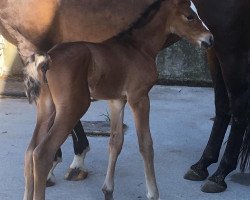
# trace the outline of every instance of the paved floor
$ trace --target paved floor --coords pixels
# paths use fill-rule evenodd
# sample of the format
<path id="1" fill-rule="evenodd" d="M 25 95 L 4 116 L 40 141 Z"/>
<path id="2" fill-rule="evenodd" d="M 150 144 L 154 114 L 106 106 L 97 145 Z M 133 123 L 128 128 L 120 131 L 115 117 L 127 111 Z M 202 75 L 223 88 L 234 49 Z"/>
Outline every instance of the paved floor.
<path id="1" fill-rule="evenodd" d="M 169 87 L 155 86 L 151 93 L 151 130 L 154 141 L 156 174 L 160 193 L 162 200 L 208 200 L 212 199 L 221 200 L 229 199 L 232 200 L 250 200 L 250 179 L 249 174 L 241 175 L 236 171 L 227 177 L 228 187 L 226 192 L 219 194 L 205 194 L 200 191 L 200 186 L 205 182 L 191 182 L 183 179 L 184 174 L 191 164 L 195 162 L 200 156 L 208 138 L 212 123 L 210 119 L 213 115 L 214 110 L 213 101 L 213 90 L 208 88 Z M 0 200 L 18 200 L 22 198 L 24 188 L 23 171 L 23 162 L 24 152 L 30 139 L 34 127 L 35 119 L 35 109 L 33 105 L 29 105 L 26 99 L 0 98 Z M 46 190 L 46 199 L 50 200 L 54 199 L 67 200 L 98 200 L 103 199 L 101 188 L 105 176 L 107 163 L 107 149 L 108 137 L 89 137 L 91 149 L 86 158 L 86 165 L 90 173 L 89 177 L 84 182 L 68 182 L 63 179 L 64 174 L 72 160 L 73 156 L 73 149 L 70 137 L 63 146 L 63 163 L 59 165 L 55 171 L 57 179 L 57 185 Z M 142 159 L 139 154 L 132 116 L 128 107 L 126 107 L 125 118 L 125 122 L 129 127 L 126 133 L 124 147 L 117 164 L 114 195 L 116 200 L 146 200 Z M 87 114 L 84 116 L 83 120 L 105 120 L 102 114 L 106 113 L 107 107 L 105 101 L 98 101 L 93 103 Z M 211 173 L 216 169 L 217 164 L 213 164 L 209 169 Z"/>

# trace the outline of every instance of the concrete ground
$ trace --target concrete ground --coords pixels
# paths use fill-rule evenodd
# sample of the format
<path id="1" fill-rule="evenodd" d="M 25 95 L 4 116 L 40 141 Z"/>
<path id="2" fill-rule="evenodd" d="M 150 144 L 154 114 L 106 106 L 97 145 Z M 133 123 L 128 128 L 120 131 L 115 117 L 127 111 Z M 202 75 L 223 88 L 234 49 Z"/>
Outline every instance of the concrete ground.
<path id="1" fill-rule="evenodd" d="M 222 200 L 228 199 L 233 200 L 250 200 L 250 178 L 249 174 L 241 175 L 238 170 L 228 176 L 227 180 L 228 188 L 224 193 L 218 194 L 205 194 L 200 191 L 200 187 L 205 182 L 191 182 L 183 179 L 183 176 L 192 164 L 198 160 L 208 139 L 212 123 L 210 119 L 214 115 L 213 92 L 212 88 L 199 88 L 177 87 L 155 86 L 150 94 L 151 100 L 151 111 L 150 118 L 151 130 L 154 142 L 155 156 L 155 167 L 160 195 L 162 200 L 209 200 L 211 199 Z M 0 200 L 15 200 L 22 199 L 24 188 L 23 167 L 24 153 L 32 134 L 35 123 L 35 107 L 28 104 L 26 98 L 0 98 Z M 89 176 L 84 182 L 69 182 L 63 179 L 65 173 L 73 158 L 73 151 L 71 137 L 66 141 L 62 148 L 63 152 L 63 163 L 56 168 L 55 173 L 57 180 L 56 186 L 47 189 L 46 194 L 46 199 L 50 200 L 54 199 L 67 200 L 98 200 L 103 199 L 101 188 L 105 177 L 108 155 L 107 147 L 108 141 L 108 137 L 89 137 L 91 146 L 91 150 L 87 155 L 86 162 L 86 166 L 89 171 Z M 143 166 L 142 160 L 139 153 L 133 120 L 129 107 L 127 105 L 125 113 L 125 122 L 128 126 L 125 136 L 125 140 L 122 152 L 117 163 L 115 182 L 115 189 L 114 196 L 116 200 L 146 200 Z M 106 120 L 102 115 L 106 113 L 107 105 L 105 101 L 98 101 L 93 103 L 83 120 Z M 208 168 L 212 174 L 218 165 L 215 164 Z"/>

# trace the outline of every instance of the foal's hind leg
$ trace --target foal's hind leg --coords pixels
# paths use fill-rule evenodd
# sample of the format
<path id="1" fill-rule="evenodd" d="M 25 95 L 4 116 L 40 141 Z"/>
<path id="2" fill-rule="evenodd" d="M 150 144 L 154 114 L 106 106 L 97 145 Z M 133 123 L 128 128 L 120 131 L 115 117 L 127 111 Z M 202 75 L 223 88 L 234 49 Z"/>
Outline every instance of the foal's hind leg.
<path id="1" fill-rule="evenodd" d="M 54 107 L 53 103 L 48 95 L 47 91 L 47 87 L 43 87 L 41 90 L 41 94 L 42 98 L 39 98 L 37 104 L 37 121 L 35 129 L 30 143 L 26 151 L 25 156 L 25 164 L 24 169 L 25 181 L 25 185 L 24 200 L 33 200 L 34 186 L 34 176 L 33 172 L 34 168 L 33 163 L 33 152 L 37 145 L 39 141 L 43 139 L 44 135 L 47 134 L 47 133 L 53 122 L 54 116 L 55 116 Z"/>
<path id="2" fill-rule="evenodd" d="M 74 128 L 71 134 L 73 134 L 72 135 L 74 150 L 75 155 L 72 163 L 69 168 L 67 174 L 66 172 L 65 179 L 67 180 L 76 181 L 83 180 L 87 177 L 88 173 L 84 165 L 84 160 L 87 153 L 90 149 L 89 147 L 89 143 L 81 123 L 81 121 L 78 121 L 77 125 Z"/>
<path id="3" fill-rule="evenodd" d="M 140 101 L 136 103 L 128 101 L 132 109 L 134 116 L 135 123 L 138 139 L 140 152 L 143 158 L 144 162 L 144 166 L 146 182 L 147 192 L 147 198 L 150 200 L 159 200 L 159 194 L 156 182 L 154 167 L 154 157 L 153 142 L 151 136 L 149 125 L 149 114 L 150 106 L 149 97 L 147 96 L 143 96 Z"/>
<path id="4" fill-rule="evenodd" d="M 127 101 L 117 100 L 113 100 L 109 101 L 109 103 L 110 108 L 111 112 L 111 131 L 109 145 L 109 156 L 108 167 L 106 176 L 105 181 L 102 188 L 105 198 L 105 200 L 113 200 L 114 183 L 114 179 L 115 167 L 117 159 L 121 151 L 124 139 L 123 126 L 124 107 L 126 102 Z"/>
<path id="5" fill-rule="evenodd" d="M 54 122 L 49 132 L 46 136 L 43 141 L 38 144 L 33 153 L 34 171 L 34 199 L 39 200 L 44 200 L 45 198 L 46 175 L 47 175 L 52 165 L 54 156 L 56 152 L 61 145 L 66 140 L 69 133 L 80 118 L 87 110 L 89 106 L 90 102 L 89 96 L 84 96 L 87 98 L 79 98 L 81 92 L 69 95 L 66 99 L 58 100 L 62 102 L 55 101 L 56 107 L 56 114 Z M 74 99 L 74 101 L 71 101 L 70 98 Z M 65 115 L 70 117 L 65 118 Z M 86 95 L 89 93 L 85 93 Z"/>
<path id="6" fill-rule="evenodd" d="M 214 86 L 215 98 L 215 111 L 216 115 L 214 121 L 213 126 L 209 140 L 205 149 L 200 159 L 196 164 L 192 165 L 190 170 L 184 175 L 184 178 L 189 180 L 200 181 L 205 180 L 208 176 L 207 167 L 213 163 L 217 163 L 222 143 L 229 123 L 231 115 L 230 116 L 229 101 L 228 96 L 225 84 L 223 79 L 219 61 L 215 54 L 214 50 L 208 50 L 208 58 L 210 69 L 211 74 Z"/>
<path id="7" fill-rule="evenodd" d="M 230 133 L 225 151 L 219 166 L 215 173 L 211 176 L 206 184 L 202 188 L 202 192 L 221 192 L 225 190 L 227 186 L 224 180 L 227 175 L 231 172 L 236 169 L 239 154 L 242 143 L 243 136 L 245 132 L 247 123 L 246 116 L 246 112 L 248 104 L 248 100 L 250 95 L 249 89 L 247 87 L 247 83 L 246 79 L 247 73 L 247 54 L 244 52 L 239 52 L 229 55 L 221 60 L 223 63 L 222 67 L 224 80 L 227 86 L 230 98 L 230 106 L 232 114 L 232 124 L 231 128 Z"/>

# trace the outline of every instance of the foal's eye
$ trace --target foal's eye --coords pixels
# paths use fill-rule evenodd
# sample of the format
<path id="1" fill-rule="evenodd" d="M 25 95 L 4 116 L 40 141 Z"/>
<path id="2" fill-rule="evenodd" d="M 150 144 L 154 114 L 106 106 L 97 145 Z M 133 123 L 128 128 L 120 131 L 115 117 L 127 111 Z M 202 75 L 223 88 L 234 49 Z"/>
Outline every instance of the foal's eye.
<path id="1" fill-rule="evenodd" d="M 193 21 L 195 19 L 194 15 L 190 15 L 186 17 L 188 21 Z"/>

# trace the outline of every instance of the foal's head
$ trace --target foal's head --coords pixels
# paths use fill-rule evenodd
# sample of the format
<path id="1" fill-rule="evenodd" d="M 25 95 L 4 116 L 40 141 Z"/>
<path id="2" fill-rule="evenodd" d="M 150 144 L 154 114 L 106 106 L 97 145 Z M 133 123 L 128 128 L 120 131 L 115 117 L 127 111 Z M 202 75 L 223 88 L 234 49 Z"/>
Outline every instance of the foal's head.
<path id="1" fill-rule="evenodd" d="M 170 0 L 171 2 L 171 9 L 169 9 L 169 12 L 167 26 L 168 31 L 181 37 L 186 39 L 190 42 L 196 44 L 197 44 L 201 47 L 209 48 L 212 47 L 214 40 L 213 36 L 209 31 L 204 23 L 202 22 L 197 13 L 197 11 L 192 1 L 186 0 Z"/>

